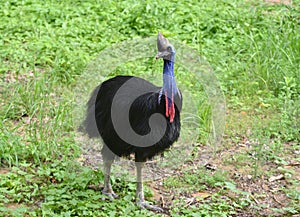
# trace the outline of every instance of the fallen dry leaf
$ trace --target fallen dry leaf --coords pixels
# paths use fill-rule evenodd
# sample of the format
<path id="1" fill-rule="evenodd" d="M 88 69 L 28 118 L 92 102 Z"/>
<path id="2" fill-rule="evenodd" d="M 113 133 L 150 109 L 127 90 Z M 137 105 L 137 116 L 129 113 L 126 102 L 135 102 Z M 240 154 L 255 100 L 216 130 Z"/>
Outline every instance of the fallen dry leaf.
<path id="1" fill-rule="evenodd" d="M 208 162 L 205 166 L 206 169 L 211 170 L 216 170 L 217 168 L 217 166 L 209 163 Z"/>
<path id="2" fill-rule="evenodd" d="M 81 157 L 77 158 L 78 163 L 79 162 L 82 162 L 86 160 L 84 157 Z"/>
<path id="3" fill-rule="evenodd" d="M 198 192 L 191 195 L 198 201 L 204 199 L 205 199 L 211 196 L 211 194 L 207 192 Z"/>
<path id="4" fill-rule="evenodd" d="M 271 182 L 283 179 L 284 177 L 285 176 L 281 174 L 277 176 L 273 176 L 269 178 L 269 182 Z"/>
<path id="5" fill-rule="evenodd" d="M 291 167 L 296 166 L 300 166 L 300 162 L 292 162 L 288 164 L 284 167 Z"/>

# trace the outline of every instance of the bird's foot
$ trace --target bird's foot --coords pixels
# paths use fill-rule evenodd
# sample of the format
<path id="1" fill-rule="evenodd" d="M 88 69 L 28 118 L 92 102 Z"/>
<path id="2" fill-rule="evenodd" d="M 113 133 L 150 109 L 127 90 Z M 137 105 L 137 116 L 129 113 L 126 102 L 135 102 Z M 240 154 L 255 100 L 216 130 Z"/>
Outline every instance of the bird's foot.
<path id="1" fill-rule="evenodd" d="M 137 205 L 142 209 L 145 209 L 156 212 L 163 212 L 164 210 L 160 207 L 152 205 L 151 206 L 148 202 L 144 201 L 143 202 L 139 201 L 138 203 L 137 201 Z"/>
<path id="2" fill-rule="evenodd" d="M 103 189 L 102 194 L 106 196 L 107 197 L 103 197 L 102 200 L 106 200 L 108 197 L 109 200 L 113 200 L 118 198 L 119 196 L 118 195 L 113 192 L 115 191 L 109 190 L 104 190 Z"/>

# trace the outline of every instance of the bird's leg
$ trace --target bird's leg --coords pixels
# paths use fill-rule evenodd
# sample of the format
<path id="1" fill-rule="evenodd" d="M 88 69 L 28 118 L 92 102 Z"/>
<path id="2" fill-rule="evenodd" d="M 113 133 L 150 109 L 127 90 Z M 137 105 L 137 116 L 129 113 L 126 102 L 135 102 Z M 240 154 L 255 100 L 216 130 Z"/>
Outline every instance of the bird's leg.
<path id="1" fill-rule="evenodd" d="M 114 192 L 111 185 L 110 179 L 111 167 L 114 160 L 110 160 L 112 159 L 108 160 L 104 160 L 104 188 L 102 192 L 103 194 L 107 196 L 111 199 L 114 199 L 118 197 L 118 195 L 114 193 Z"/>
<path id="2" fill-rule="evenodd" d="M 136 162 L 137 176 L 137 182 L 136 197 L 136 201 L 138 206 L 143 209 L 147 209 L 152 211 L 163 212 L 163 209 L 159 207 L 151 205 L 146 202 L 144 198 L 143 184 L 142 175 L 142 169 L 144 165 L 144 162 Z"/>
<path id="3" fill-rule="evenodd" d="M 144 194 L 143 190 L 142 169 L 144 165 L 144 163 L 138 162 L 136 162 L 137 176 L 137 185 L 136 194 L 136 198 L 138 205 L 140 202 L 144 202 Z"/>

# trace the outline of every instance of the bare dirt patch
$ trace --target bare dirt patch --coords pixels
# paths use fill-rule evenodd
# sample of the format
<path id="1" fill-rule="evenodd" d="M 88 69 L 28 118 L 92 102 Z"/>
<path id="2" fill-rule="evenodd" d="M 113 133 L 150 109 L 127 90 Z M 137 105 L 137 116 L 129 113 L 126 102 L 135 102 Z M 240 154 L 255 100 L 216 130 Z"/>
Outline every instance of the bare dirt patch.
<path id="1" fill-rule="evenodd" d="M 0 174 L 6 174 L 10 172 L 10 170 L 5 168 L 0 168 Z"/>
<path id="2" fill-rule="evenodd" d="M 9 204 L 5 204 L 5 207 L 13 210 L 19 208 L 20 206 L 20 204 L 16 203 L 7 203 Z"/>

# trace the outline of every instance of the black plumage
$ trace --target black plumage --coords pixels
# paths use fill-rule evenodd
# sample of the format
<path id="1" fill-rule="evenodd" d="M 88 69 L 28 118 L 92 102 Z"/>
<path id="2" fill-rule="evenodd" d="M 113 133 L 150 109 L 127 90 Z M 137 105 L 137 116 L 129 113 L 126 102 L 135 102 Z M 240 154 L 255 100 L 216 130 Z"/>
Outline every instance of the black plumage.
<path id="1" fill-rule="evenodd" d="M 148 147 L 137 147 L 129 144 L 120 138 L 114 128 L 111 118 L 111 108 L 114 97 L 119 88 L 128 80 L 134 78 L 131 76 L 117 76 L 104 82 L 94 90 L 88 104 L 88 110 L 85 125 L 86 131 L 90 137 L 98 137 L 100 135 L 105 145 L 115 154 L 121 157 L 126 157 L 133 153 L 135 154 L 135 161 L 139 162 L 143 162 L 168 148 L 178 139 L 180 132 L 180 121 L 181 97 L 178 95 L 175 96 L 175 115 L 174 120 L 171 124 L 168 117 L 166 118 L 167 128 L 165 134 L 158 143 Z M 160 88 L 141 78 L 134 77 L 137 81 L 139 87 L 135 86 L 132 88 L 145 88 L 145 84 L 154 91 L 146 94 L 145 94 L 137 98 L 130 107 L 129 118 L 131 126 L 136 133 L 140 135 L 145 135 L 150 132 L 149 121 L 149 117 L 155 113 L 159 113 L 165 116 L 165 99 L 164 94 L 160 103 L 158 101 Z M 124 106 L 127 103 L 126 98 L 120 106 Z M 91 124 L 94 120 L 96 121 L 96 125 Z M 156 130 L 161 127 L 157 124 Z M 127 92 L 128 96 L 131 96 L 130 92 Z M 107 155 L 107 152 L 102 154 Z M 107 149 L 103 149 L 105 152 Z"/>
<path id="2" fill-rule="evenodd" d="M 105 185 L 103 193 L 114 199 L 116 196 L 111 187 L 109 182 L 110 168 L 115 156 L 125 157 L 135 153 L 135 162 L 143 162 L 169 148 L 178 138 L 180 134 L 180 113 L 182 102 L 182 98 L 179 90 L 177 89 L 174 77 L 174 62 L 175 50 L 169 42 L 159 32 L 158 41 L 158 47 L 159 53 L 156 58 L 163 58 L 165 63 L 164 66 L 164 87 L 158 87 L 143 79 L 131 76 L 117 76 L 106 81 L 101 84 L 94 90 L 88 103 L 87 115 L 83 125 L 89 137 L 101 137 L 104 143 L 102 153 L 105 169 Z M 123 112 L 122 108 L 129 107 L 129 120 L 130 126 L 136 134 L 143 136 L 148 134 L 152 131 L 153 135 L 157 133 L 163 135 L 156 143 L 146 147 L 142 144 L 134 145 L 127 141 L 124 141 L 123 137 L 118 134 L 112 119 L 112 113 L 113 100 L 117 100 L 114 102 L 118 107 L 118 114 Z M 161 210 L 158 208 L 147 204 L 144 201 L 141 176 L 142 164 L 137 164 L 138 185 L 137 188 L 137 202 L 141 207 L 156 210 Z M 152 121 L 152 129 L 150 127 L 149 122 L 151 115 L 160 113 L 167 125 L 161 124 L 161 120 L 156 121 Z M 137 92 L 141 92 L 142 94 L 132 101 L 128 99 Z M 127 85 L 126 91 L 118 92 L 123 85 Z M 122 117 L 116 116 L 118 123 L 123 123 Z M 115 96 L 120 95 L 118 100 Z M 127 128 L 121 129 L 126 132 Z M 130 80 L 135 82 L 128 83 Z"/>

